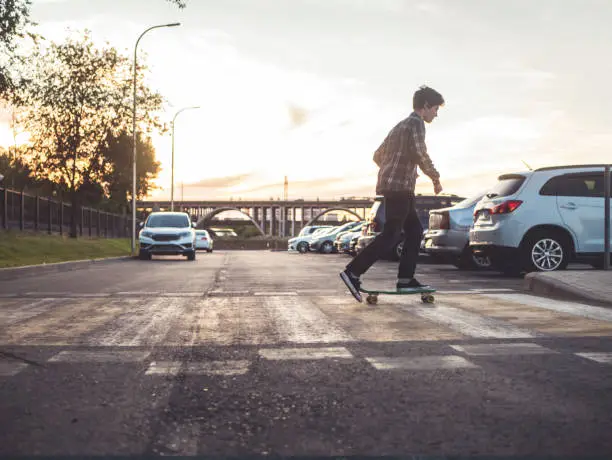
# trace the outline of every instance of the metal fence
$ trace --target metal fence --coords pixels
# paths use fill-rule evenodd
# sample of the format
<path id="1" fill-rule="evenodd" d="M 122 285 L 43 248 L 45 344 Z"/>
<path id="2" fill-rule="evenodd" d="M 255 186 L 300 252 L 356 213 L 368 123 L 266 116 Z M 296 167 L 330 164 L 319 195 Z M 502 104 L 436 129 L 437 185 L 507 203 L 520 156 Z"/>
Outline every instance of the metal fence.
<path id="1" fill-rule="evenodd" d="M 35 196 L 13 190 L 0 188 L 0 226 L 6 230 L 23 230 L 46 232 L 50 234 L 68 234 L 70 229 L 72 205 L 47 197 Z M 77 217 L 77 232 L 81 236 L 112 238 L 126 238 L 131 236 L 131 216 L 111 213 L 88 207 L 81 207 Z"/>

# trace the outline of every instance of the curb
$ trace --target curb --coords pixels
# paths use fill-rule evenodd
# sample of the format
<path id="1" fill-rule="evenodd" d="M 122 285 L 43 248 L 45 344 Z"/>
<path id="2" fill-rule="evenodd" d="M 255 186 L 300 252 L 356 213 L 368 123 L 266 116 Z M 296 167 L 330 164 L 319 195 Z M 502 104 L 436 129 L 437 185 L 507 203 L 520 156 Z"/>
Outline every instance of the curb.
<path id="1" fill-rule="evenodd" d="M 96 259 L 70 261 L 55 263 L 3 268 L 0 269 L 0 281 L 13 280 L 28 276 L 35 276 L 52 273 L 71 271 L 83 268 L 89 268 L 90 266 L 121 261 L 131 260 L 135 257 L 129 256 L 116 257 Z"/>
<path id="2" fill-rule="evenodd" d="M 586 288 L 576 287 L 556 279 L 547 278 L 536 272 L 525 274 L 523 288 L 536 294 L 546 296 L 559 298 L 562 297 L 568 299 L 579 301 L 583 301 L 596 302 L 603 305 L 612 307 L 612 299 L 592 293 Z"/>

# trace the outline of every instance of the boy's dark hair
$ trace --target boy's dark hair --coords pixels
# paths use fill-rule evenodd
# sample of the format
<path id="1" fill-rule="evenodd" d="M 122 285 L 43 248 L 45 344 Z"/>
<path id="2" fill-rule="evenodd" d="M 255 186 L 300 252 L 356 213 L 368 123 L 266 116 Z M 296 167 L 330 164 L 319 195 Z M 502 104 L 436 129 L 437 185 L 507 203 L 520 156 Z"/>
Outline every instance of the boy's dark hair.
<path id="1" fill-rule="evenodd" d="M 426 104 L 431 107 L 433 106 L 440 105 L 440 106 L 444 104 L 444 99 L 441 94 L 432 88 L 428 87 L 424 85 L 419 88 L 414 94 L 413 99 L 413 109 L 415 110 L 424 108 Z"/>

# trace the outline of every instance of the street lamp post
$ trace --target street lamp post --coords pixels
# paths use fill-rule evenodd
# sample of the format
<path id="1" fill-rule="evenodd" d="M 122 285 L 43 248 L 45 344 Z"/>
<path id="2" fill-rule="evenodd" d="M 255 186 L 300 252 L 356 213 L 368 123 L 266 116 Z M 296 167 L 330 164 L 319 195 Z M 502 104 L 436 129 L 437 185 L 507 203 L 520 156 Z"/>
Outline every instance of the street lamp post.
<path id="1" fill-rule="evenodd" d="M 193 109 L 199 109 L 199 106 L 193 106 L 189 107 L 186 107 L 179 110 L 174 116 L 172 122 L 172 155 L 171 178 L 171 211 L 174 211 L 174 177 L 175 153 L 174 155 L 175 150 L 174 133 L 175 125 L 175 121 L 178 115 L 182 112 L 186 110 Z"/>
<path id="2" fill-rule="evenodd" d="M 151 30 L 158 28 L 179 26 L 181 23 L 170 23 L 150 27 L 143 32 L 138 38 L 135 45 L 134 52 L 133 81 L 133 153 L 132 202 L 132 218 L 131 251 L 133 256 L 135 253 L 136 229 L 136 200 L 137 182 L 136 165 L 137 149 L 136 142 L 137 138 L 136 127 L 136 110 L 137 102 L 136 98 L 137 76 L 137 50 L 139 42 L 144 35 Z"/>

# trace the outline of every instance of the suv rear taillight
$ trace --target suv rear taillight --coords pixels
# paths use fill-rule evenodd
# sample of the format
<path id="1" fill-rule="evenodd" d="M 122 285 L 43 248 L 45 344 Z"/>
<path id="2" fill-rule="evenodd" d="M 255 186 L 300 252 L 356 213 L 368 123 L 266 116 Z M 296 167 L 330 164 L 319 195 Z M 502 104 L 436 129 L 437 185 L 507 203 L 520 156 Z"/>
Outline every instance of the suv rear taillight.
<path id="1" fill-rule="evenodd" d="M 490 211 L 491 214 L 507 214 L 512 212 L 516 210 L 523 202 L 519 200 L 508 200 L 493 207 Z"/>

